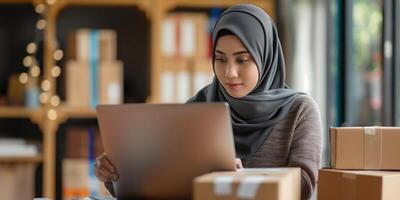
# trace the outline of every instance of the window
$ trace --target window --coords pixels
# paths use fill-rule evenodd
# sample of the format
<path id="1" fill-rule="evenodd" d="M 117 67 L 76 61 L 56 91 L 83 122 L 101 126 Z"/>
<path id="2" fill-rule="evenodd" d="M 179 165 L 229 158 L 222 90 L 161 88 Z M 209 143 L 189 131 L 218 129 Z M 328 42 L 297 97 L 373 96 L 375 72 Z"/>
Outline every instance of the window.
<path id="1" fill-rule="evenodd" d="M 353 1 L 346 1 L 347 5 L 346 32 L 346 47 L 347 51 L 346 56 L 346 67 L 345 72 L 346 76 L 345 109 L 345 117 L 346 125 L 357 126 L 382 125 L 382 76 L 383 72 L 382 61 L 382 31 L 383 23 L 382 0 L 355 0 Z"/>
<path id="2" fill-rule="evenodd" d="M 400 126 L 400 1 L 396 0 L 394 0 L 395 14 L 394 26 L 395 34 L 395 40 L 394 57 L 395 61 L 394 68 L 396 75 L 395 82 L 396 80 L 395 87 L 395 102 L 396 110 L 395 114 L 396 122 L 396 126 Z"/>

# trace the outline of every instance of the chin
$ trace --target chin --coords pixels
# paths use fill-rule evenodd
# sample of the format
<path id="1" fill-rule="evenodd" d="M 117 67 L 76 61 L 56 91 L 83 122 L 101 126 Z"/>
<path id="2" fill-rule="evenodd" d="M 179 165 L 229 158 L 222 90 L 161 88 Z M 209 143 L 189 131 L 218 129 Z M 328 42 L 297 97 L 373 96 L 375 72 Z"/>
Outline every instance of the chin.
<path id="1" fill-rule="evenodd" d="M 240 98 L 245 96 L 247 96 L 240 93 L 236 92 L 235 93 L 229 92 L 228 92 L 229 95 L 234 98 Z"/>

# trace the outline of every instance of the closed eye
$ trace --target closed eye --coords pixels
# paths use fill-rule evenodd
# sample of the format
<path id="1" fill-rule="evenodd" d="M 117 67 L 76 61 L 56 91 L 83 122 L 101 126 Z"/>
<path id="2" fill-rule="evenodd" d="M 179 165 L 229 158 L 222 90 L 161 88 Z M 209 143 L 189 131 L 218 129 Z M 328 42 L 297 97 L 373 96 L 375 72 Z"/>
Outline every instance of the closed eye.
<path id="1" fill-rule="evenodd" d="M 226 61 L 226 59 L 224 58 L 215 58 L 215 61 L 222 63 L 225 63 Z"/>

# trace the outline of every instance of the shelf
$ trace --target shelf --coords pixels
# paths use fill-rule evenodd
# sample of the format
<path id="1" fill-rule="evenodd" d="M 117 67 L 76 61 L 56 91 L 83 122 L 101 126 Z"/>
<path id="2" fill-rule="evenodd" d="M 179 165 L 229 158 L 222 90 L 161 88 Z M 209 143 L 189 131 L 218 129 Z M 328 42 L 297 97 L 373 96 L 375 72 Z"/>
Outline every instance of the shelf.
<path id="1" fill-rule="evenodd" d="M 0 106 L 0 118 L 31 118 L 31 117 L 36 115 L 40 115 L 41 111 L 41 109 L 39 108 L 35 109 L 27 108 L 23 106 Z"/>
<path id="2" fill-rule="evenodd" d="M 195 1 L 191 0 L 176 0 L 170 1 L 172 0 L 164 2 L 167 3 L 173 3 L 176 5 L 190 7 L 208 7 L 206 8 L 215 7 L 228 7 L 237 4 L 243 3 L 249 1 L 239 0 L 218 0 L 220 1 L 210 0 Z M 250 3 L 265 5 L 270 4 L 270 2 L 269 1 L 261 0 L 254 0 Z"/>
<path id="3" fill-rule="evenodd" d="M 120 6 L 127 6 L 141 4 L 149 4 L 152 2 L 149 0 L 145 1 L 141 0 L 112 0 L 114 1 L 106 0 L 69 0 L 67 1 L 62 1 L 62 3 L 63 3 L 71 5 L 76 5 L 95 6 L 103 5 Z"/>
<path id="4" fill-rule="evenodd" d="M 56 110 L 59 112 L 65 117 L 68 118 L 89 118 L 97 118 L 96 110 L 89 107 L 70 107 L 66 105 L 62 105 Z"/>
<path id="5" fill-rule="evenodd" d="M 37 155 L 39 156 L 0 156 L 0 164 L 2 163 L 19 162 L 23 162 L 38 163 L 43 161 L 41 160 L 43 160 L 41 155 Z"/>
<path id="6" fill-rule="evenodd" d="M 22 4 L 31 3 L 34 1 L 30 0 L 0 0 L 0 4 Z"/>

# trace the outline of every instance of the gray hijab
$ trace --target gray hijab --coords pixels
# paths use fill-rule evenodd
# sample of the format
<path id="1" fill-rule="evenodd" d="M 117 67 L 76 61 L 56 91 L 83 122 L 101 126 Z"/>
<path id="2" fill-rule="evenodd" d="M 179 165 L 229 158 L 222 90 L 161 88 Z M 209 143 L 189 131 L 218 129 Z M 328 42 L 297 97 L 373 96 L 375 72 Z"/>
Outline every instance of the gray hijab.
<path id="1" fill-rule="evenodd" d="M 237 157 L 245 159 L 255 153 L 266 140 L 274 125 L 287 116 L 296 96 L 300 93 L 287 87 L 285 83 L 285 64 L 283 54 L 276 27 L 267 13 L 257 6 L 248 4 L 240 4 L 227 9 L 220 17 L 216 23 L 213 32 L 213 51 L 214 53 L 217 39 L 221 36 L 220 32 L 228 32 L 232 33 L 238 37 L 255 60 L 260 74 L 258 82 L 254 90 L 246 96 L 241 98 L 235 98 L 230 96 L 215 77 L 213 82 L 198 92 L 189 102 L 228 102 L 231 114 Z M 212 57 L 214 63 L 215 52 Z"/>

